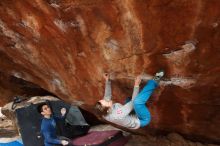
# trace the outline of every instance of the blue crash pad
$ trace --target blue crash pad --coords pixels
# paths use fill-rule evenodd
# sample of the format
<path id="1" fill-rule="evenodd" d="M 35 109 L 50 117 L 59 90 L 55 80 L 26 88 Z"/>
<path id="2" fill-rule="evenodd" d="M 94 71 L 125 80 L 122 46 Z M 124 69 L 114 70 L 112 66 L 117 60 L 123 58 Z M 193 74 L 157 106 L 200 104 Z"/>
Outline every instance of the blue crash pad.
<path id="1" fill-rule="evenodd" d="M 24 145 L 17 141 L 13 141 L 15 142 L 5 143 L 0 143 L 0 146 L 22 146 Z"/>

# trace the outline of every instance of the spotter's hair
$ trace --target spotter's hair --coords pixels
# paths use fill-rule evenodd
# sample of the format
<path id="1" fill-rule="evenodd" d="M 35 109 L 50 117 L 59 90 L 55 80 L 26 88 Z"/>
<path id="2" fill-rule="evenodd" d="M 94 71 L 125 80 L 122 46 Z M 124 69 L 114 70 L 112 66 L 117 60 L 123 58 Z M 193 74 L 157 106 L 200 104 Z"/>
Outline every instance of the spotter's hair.
<path id="1" fill-rule="evenodd" d="M 42 114 L 40 113 L 43 112 L 43 106 L 45 105 L 49 106 L 45 101 L 44 103 L 40 103 L 37 108 L 38 113 Z"/>

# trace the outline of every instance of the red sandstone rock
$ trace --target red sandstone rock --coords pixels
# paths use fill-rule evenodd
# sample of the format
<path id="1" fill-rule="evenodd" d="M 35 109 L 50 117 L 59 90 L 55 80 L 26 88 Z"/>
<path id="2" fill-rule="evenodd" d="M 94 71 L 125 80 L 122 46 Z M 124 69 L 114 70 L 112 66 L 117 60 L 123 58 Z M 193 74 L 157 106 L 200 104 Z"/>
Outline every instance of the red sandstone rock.
<path id="1" fill-rule="evenodd" d="M 114 100 L 121 101 L 126 97 L 131 95 L 133 82 L 130 78 L 140 73 L 152 74 L 160 68 L 165 68 L 169 80 L 152 96 L 152 103 L 148 105 L 152 114 L 152 121 L 149 127 L 167 131 L 173 131 L 207 140 L 220 142 L 220 88 L 219 65 L 220 55 L 219 51 L 220 41 L 220 1 L 214 0 L 193 1 L 189 0 L 111 0 L 67 0 L 63 1 L 57 0 L 0 0 L 0 71 L 7 75 L 11 75 L 36 84 L 65 100 L 71 102 L 75 100 L 83 102 L 88 105 L 93 105 L 98 99 L 102 98 L 104 85 L 102 78 L 103 72 L 113 72 L 122 77 L 114 80 L 113 85 Z M 1 98 L 1 104 L 8 102 L 8 93 Z"/>

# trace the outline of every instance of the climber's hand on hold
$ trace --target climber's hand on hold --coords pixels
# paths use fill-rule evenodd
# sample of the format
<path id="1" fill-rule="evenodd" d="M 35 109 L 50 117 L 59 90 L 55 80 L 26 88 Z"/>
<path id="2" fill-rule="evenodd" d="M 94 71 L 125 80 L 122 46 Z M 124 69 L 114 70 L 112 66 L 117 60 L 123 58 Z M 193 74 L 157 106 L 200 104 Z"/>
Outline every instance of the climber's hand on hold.
<path id="1" fill-rule="evenodd" d="M 106 81 L 108 81 L 110 77 L 108 76 L 111 76 L 107 73 L 106 72 L 103 76 Z"/>
<path id="2" fill-rule="evenodd" d="M 141 76 L 139 74 L 135 79 L 135 84 L 133 85 L 138 87 L 140 85 L 141 81 Z"/>

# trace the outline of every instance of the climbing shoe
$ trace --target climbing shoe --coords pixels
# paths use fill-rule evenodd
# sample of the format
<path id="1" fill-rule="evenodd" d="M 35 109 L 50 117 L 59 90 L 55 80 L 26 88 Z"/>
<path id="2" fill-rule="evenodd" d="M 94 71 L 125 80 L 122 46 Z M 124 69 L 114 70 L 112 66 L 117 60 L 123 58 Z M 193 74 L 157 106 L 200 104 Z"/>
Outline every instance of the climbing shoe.
<path id="1" fill-rule="evenodd" d="M 158 71 L 155 75 L 153 79 L 154 80 L 159 83 L 159 82 L 164 75 L 165 74 L 164 70 L 159 70 L 161 71 Z"/>

